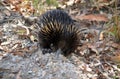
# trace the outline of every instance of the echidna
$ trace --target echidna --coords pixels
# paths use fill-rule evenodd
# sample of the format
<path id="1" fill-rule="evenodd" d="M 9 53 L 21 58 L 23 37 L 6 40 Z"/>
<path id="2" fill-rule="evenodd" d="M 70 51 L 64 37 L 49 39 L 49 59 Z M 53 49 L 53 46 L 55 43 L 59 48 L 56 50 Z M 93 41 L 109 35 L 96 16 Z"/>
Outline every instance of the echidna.
<path id="1" fill-rule="evenodd" d="M 78 28 L 78 27 L 75 26 L 74 21 L 67 13 L 62 10 L 53 10 L 49 11 L 41 15 L 37 23 L 38 23 L 38 24 L 40 28 L 38 37 L 39 37 L 40 48 L 41 46 L 44 49 L 51 49 L 53 51 L 58 51 L 56 50 L 61 49 L 64 56 L 66 56 L 70 54 L 70 53 L 74 51 L 79 43 L 79 36 L 80 32 Z"/>

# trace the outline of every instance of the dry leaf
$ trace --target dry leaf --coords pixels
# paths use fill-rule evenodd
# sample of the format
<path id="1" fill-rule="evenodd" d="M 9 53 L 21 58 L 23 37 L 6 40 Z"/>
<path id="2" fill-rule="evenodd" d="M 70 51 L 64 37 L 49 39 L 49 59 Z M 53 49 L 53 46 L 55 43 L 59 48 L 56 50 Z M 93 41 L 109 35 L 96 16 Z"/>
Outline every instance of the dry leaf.
<path id="1" fill-rule="evenodd" d="M 118 43 L 112 43 L 111 46 L 115 48 L 120 49 L 120 44 Z"/>
<path id="2" fill-rule="evenodd" d="M 75 0 L 74 3 L 80 3 L 82 1 L 80 0 Z"/>
<path id="3" fill-rule="evenodd" d="M 120 63 L 120 55 L 116 56 L 111 57 L 111 60 L 116 63 Z"/>
<path id="4" fill-rule="evenodd" d="M 80 67 L 82 70 L 90 72 L 93 70 L 88 66 L 90 65 L 84 64 L 83 63 Z"/>
<path id="5" fill-rule="evenodd" d="M 22 79 L 21 76 L 21 70 L 17 73 L 16 78 L 17 79 Z"/>
<path id="6" fill-rule="evenodd" d="M 103 40 L 104 38 L 104 32 L 101 32 L 99 38 L 99 40 Z"/>
<path id="7" fill-rule="evenodd" d="M 88 15 L 78 16 L 74 17 L 81 20 L 83 20 L 96 21 L 102 21 L 107 22 L 108 20 L 108 19 L 105 15 L 99 14 L 90 14 Z"/>
<path id="8" fill-rule="evenodd" d="M 7 45 L 11 43 L 11 41 L 4 41 L 6 42 L 2 42 L 1 45 L 4 46 L 2 45 Z"/>
<path id="9" fill-rule="evenodd" d="M 116 50 L 118 51 L 112 52 L 116 55 L 115 56 L 111 56 L 111 60 L 116 63 L 120 64 L 120 50 Z"/>
<path id="10" fill-rule="evenodd" d="M 13 55 L 24 56 L 26 54 L 21 51 L 13 51 L 10 53 L 13 53 Z"/>
<path id="11" fill-rule="evenodd" d="M 32 35 L 30 35 L 31 42 L 32 41 L 36 40 L 34 39 L 36 38 Z"/>
<path id="12" fill-rule="evenodd" d="M 74 0 L 69 0 L 69 1 L 65 3 L 69 6 L 74 4 Z"/>

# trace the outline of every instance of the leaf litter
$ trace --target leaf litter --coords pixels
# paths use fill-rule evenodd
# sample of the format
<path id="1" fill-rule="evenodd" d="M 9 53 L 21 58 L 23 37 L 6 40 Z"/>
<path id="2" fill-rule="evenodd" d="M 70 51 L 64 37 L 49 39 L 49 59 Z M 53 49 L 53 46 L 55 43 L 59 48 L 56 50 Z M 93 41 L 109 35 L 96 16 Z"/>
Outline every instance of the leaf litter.
<path id="1" fill-rule="evenodd" d="M 88 9 L 84 8 L 85 10 L 81 9 L 82 14 L 80 12 L 77 12 L 78 7 L 74 7 L 74 11 L 72 8 L 71 10 L 73 4 L 80 5 L 76 2 L 83 3 L 86 1 L 82 0 L 74 0 L 66 2 L 66 5 L 71 6 L 70 9 L 71 13 L 76 14 L 76 12 L 79 14 L 75 15 L 70 14 L 72 15 L 74 19 L 76 19 L 78 23 L 78 27 L 82 28 L 81 33 L 81 41 L 82 45 L 77 48 L 75 52 L 78 54 L 73 54 L 68 57 L 67 58 L 61 55 L 60 54 L 58 58 L 57 59 L 54 53 L 48 54 L 43 55 L 41 51 L 38 46 L 38 41 L 36 33 L 36 29 L 34 27 L 34 21 L 31 25 L 26 19 L 22 17 L 27 15 L 27 18 L 29 14 L 24 14 L 21 10 L 22 7 L 23 9 L 23 5 L 26 5 L 25 9 L 28 8 L 29 12 L 32 13 L 34 12 L 34 8 L 26 4 L 21 4 L 22 2 L 19 3 L 14 0 L 7 0 L 11 2 L 7 2 L 11 6 L 6 8 L 8 8 L 9 9 L 3 8 L 0 11 L 0 78 L 5 79 L 15 78 L 18 79 L 71 79 L 114 79 L 112 78 L 119 79 L 120 77 L 120 66 L 119 62 L 120 58 L 120 44 L 115 43 L 114 41 L 104 35 L 106 28 L 104 24 L 110 20 L 105 16 L 101 14 L 97 14 L 89 13 L 90 11 L 88 7 Z M 106 1 L 107 6 L 108 5 L 112 3 L 107 2 L 108 0 L 101 0 L 102 2 Z M 14 4 L 20 4 L 15 6 Z M 79 16 L 81 14 L 85 16 Z M 27 21 L 29 25 L 26 24 Z M 100 5 L 102 4 L 101 2 Z"/>

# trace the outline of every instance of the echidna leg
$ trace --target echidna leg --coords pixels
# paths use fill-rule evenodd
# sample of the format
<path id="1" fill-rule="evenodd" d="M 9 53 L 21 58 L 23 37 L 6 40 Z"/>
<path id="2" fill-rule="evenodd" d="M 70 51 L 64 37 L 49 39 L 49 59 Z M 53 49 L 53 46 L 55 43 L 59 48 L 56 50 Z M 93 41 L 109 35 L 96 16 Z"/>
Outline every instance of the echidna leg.
<path id="1" fill-rule="evenodd" d="M 63 53 L 61 49 L 60 48 L 56 51 L 55 55 L 58 59 L 59 55 Z"/>

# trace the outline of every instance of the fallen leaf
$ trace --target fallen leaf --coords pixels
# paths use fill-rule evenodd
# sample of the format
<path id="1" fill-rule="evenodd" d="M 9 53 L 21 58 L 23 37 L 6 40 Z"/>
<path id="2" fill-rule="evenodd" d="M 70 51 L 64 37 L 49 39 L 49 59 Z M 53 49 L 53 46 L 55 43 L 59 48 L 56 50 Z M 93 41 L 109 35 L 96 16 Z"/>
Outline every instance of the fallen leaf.
<path id="1" fill-rule="evenodd" d="M 11 43 L 11 41 L 4 41 L 6 42 L 2 42 L 1 45 L 4 46 L 2 45 L 7 45 Z"/>
<path id="2" fill-rule="evenodd" d="M 104 32 L 101 32 L 99 38 L 99 40 L 103 40 L 104 38 Z"/>
<path id="3" fill-rule="evenodd" d="M 111 46 L 115 48 L 120 49 L 120 44 L 118 43 L 111 43 Z"/>
<path id="4" fill-rule="evenodd" d="M 69 0 L 70 1 L 66 2 L 67 6 L 68 4 L 69 6 L 74 4 L 74 0 Z"/>
<path id="5" fill-rule="evenodd" d="M 16 78 L 17 79 L 22 79 L 21 76 L 21 70 L 17 73 Z"/>
<path id="6" fill-rule="evenodd" d="M 77 16 L 75 16 L 76 19 L 83 20 L 96 21 L 102 21 L 107 22 L 108 20 L 108 19 L 105 15 L 99 14 L 91 14 L 87 15 Z"/>
<path id="7" fill-rule="evenodd" d="M 13 55 L 24 56 L 26 56 L 24 55 L 26 54 L 21 51 L 13 51 L 11 52 Z"/>
<path id="8" fill-rule="evenodd" d="M 83 63 L 80 67 L 82 70 L 90 72 L 93 70 L 88 66 L 90 65 L 84 64 Z"/>
<path id="9" fill-rule="evenodd" d="M 116 56 L 111 57 L 111 60 L 116 63 L 120 63 L 120 55 Z"/>
<path id="10" fill-rule="evenodd" d="M 116 63 L 120 64 L 120 50 L 115 51 L 117 52 L 112 52 L 115 53 L 115 56 L 111 56 L 111 60 Z"/>

